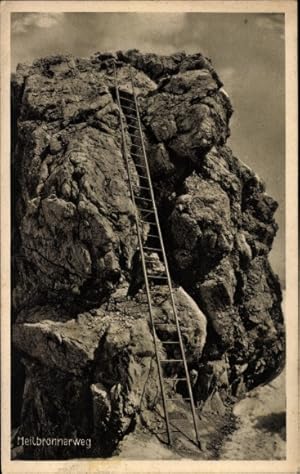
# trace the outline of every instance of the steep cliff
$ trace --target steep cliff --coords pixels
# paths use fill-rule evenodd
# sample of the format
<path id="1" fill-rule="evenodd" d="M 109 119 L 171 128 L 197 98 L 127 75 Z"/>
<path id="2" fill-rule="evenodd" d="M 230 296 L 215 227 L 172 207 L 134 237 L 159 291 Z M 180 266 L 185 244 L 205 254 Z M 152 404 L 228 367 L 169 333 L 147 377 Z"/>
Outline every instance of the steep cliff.
<path id="1" fill-rule="evenodd" d="M 58 458 L 111 455 L 125 435 L 143 426 L 150 435 L 163 426 L 157 371 L 138 254 L 134 212 L 122 150 L 119 113 L 116 102 L 112 61 L 115 57 L 121 89 L 129 94 L 129 67 L 133 72 L 138 93 L 143 130 L 158 209 L 168 256 L 190 369 L 194 373 L 193 386 L 195 399 L 203 414 L 212 410 L 220 414 L 222 409 L 252 388 L 273 378 L 284 366 L 284 332 L 280 285 L 269 264 L 268 257 L 277 228 L 273 216 L 278 204 L 266 193 L 263 181 L 226 147 L 232 108 L 222 83 L 208 59 L 201 54 L 160 56 L 132 51 L 97 54 L 88 59 L 59 56 L 38 59 L 30 67 L 20 65 L 12 79 L 13 131 L 12 187 L 13 209 L 13 340 L 16 350 L 14 374 L 15 409 L 13 419 L 19 436 L 92 437 L 92 448 L 25 447 L 18 454 L 26 458 Z M 155 303 L 158 318 L 168 322 L 169 310 L 164 287 L 156 286 Z M 179 383 L 168 388 L 185 395 Z M 171 329 L 167 327 L 158 336 L 163 340 Z M 142 228 L 145 242 L 150 229 Z M 176 409 L 185 413 L 184 401 Z"/>

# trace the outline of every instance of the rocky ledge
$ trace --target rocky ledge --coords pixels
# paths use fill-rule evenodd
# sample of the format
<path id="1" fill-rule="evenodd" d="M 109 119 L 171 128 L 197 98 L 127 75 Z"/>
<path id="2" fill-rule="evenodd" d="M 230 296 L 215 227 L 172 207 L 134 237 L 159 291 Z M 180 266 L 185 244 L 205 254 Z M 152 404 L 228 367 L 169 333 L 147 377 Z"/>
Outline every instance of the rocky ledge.
<path id="1" fill-rule="evenodd" d="M 13 179 L 13 340 L 14 344 L 13 389 L 13 422 L 15 435 L 68 438 L 92 438 L 92 448 L 68 447 L 15 447 L 15 456 L 28 459 L 58 459 L 82 456 L 111 456 L 126 435 L 143 429 L 149 438 L 164 428 L 153 342 L 141 277 L 134 213 L 122 151 L 119 114 L 116 102 L 112 59 L 116 60 L 120 89 L 129 94 L 130 68 L 133 73 L 138 93 L 143 131 L 183 334 L 196 403 L 202 414 L 212 412 L 216 418 L 249 390 L 274 378 L 284 366 L 284 328 L 279 280 L 270 267 L 268 257 L 277 228 L 273 215 L 278 205 L 266 192 L 264 182 L 226 146 L 232 107 L 222 83 L 209 60 L 201 54 L 161 56 L 132 51 L 112 53 L 97 53 L 87 60 L 63 55 L 38 59 L 31 66 L 19 65 L 12 79 L 13 139 L 12 175 Z M 156 316 L 167 323 L 170 313 L 165 287 L 157 285 L 154 296 Z M 185 416 L 189 408 L 182 399 L 170 408 Z M 169 392 L 185 396 L 185 388 L 178 382 L 168 386 Z M 171 326 L 157 335 L 162 340 L 170 335 Z M 149 229 L 143 227 L 143 239 L 147 242 Z M 158 345 L 162 355 L 165 346 Z"/>

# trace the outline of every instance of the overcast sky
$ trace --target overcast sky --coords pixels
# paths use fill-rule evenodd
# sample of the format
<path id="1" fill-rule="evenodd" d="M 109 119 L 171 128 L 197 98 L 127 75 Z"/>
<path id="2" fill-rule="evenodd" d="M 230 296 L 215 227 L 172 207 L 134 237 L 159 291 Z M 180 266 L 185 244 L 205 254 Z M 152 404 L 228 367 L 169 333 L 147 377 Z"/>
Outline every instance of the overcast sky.
<path id="1" fill-rule="evenodd" d="M 184 50 L 188 53 L 201 52 L 210 57 L 230 96 L 235 110 L 231 123 L 232 135 L 228 143 L 232 147 L 234 154 L 251 167 L 264 179 L 267 185 L 267 190 L 280 204 L 276 217 L 280 227 L 271 255 L 271 261 L 275 271 L 284 279 L 284 200 L 285 196 L 284 181 L 285 170 L 284 107 L 284 14 L 202 13 L 181 13 L 175 14 L 153 13 L 16 13 L 12 15 L 12 65 L 13 71 L 19 62 L 30 62 L 39 57 L 60 53 L 69 53 L 79 56 L 88 56 L 97 51 L 115 51 L 121 49 L 137 48 L 144 52 L 154 52 L 161 54 Z"/>

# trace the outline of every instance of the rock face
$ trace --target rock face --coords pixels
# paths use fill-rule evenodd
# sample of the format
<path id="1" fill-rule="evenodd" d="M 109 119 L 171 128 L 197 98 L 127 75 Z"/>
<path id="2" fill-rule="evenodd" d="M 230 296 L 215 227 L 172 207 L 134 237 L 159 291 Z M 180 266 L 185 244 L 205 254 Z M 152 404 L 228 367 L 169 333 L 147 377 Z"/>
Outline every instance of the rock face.
<path id="1" fill-rule="evenodd" d="M 20 457 L 41 459 L 110 455 L 124 436 L 141 424 L 151 430 L 161 424 L 161 406 L 155 354 L 139 266 L 137 232 L 122 149 L 119 112 L 116 104 L 112 58 L 116 60 L 120 89 L 130 94 L 130 67 L 133 72 L 138 93 L 143 131 L 175 293 L 190 370 L 194 373 L 193 389 L 196 403 L 207 411 L 212 400 L 220 407 L 233 401 L 247 391 L 275 376 L 284 365 L 284 333 L 280 285 L 269 264 L 268 257 L 277 228 L 273 218 L 277 203 L 267 195 L 263 181 L 226 147 L 232 108 L 222 84 L 208 59 L 201 54 L 162 56 L 132 51 L 96 54 L 88 60 L 57 55 L 35 61 L 32 66 L 19 66 L 12 80 L 13 102 L 13 205 L 14 209 L 13 242 L 13 340 L 17 349 L 15 375 L 20 372 L 19 357 L 25 370 L 25 387 L 15 379 L 16 400 L 22 392 L 21 411 L 15 410 L 14 421 L 19 436 L 47 436 L 92 438 L 92 447 L 26 447 Z M 165 286 L 157 286 L 154 295 L 156 316 L 167 323 L 170 309 Z M 162 340 L 170 337 L 170 328 L 166 326 L 157 336 Z M 178 384 L 167 389 L 184 395 L 184 389 Z M 142 234 L 146 242 L 149 228 L 143 227 Z"/>

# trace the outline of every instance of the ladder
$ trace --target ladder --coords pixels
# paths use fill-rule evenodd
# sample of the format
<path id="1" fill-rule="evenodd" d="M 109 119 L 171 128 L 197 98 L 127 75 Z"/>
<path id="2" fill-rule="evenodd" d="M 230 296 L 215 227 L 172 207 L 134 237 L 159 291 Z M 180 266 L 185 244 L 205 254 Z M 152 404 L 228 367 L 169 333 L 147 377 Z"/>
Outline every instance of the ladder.
<path id="1" fill-rule="evenodd" d="M 130 194 L 134 206 L 138 241 L 151 324 L 161 392 L 163 409 L 166 426 L 168 444 L 172 446 L 172 432 L 168 407 L 168 401 L 181 399 L 177 398 L 170 398 L 166 396 L 167 381 L 182 381 L 186 383 L 188 395 L 184 400 L 189 401 L 193 422 L 197 446 L 202 450 L 196 419 L 196 412 L 189 373 L 175 301 L 159 220 L 147 157 L 144 142 L 137 97 L 134 86 L 132 71 L 130 67 L 130 84 L 132 89 L 129 94 L 119 89 L 116 65 L 113 61 L 115 90 L 120 116 L 120 123 L 122 138 L 122 149 L 127 169 Z M 172 322 L 162 323 L 155 320 L 153 309 L 152 293 L 154 284 L 167 285 L 172 309 Z M 180 357 L 162 359 L 159 354 L 158 345 L 159 340 L 165 346 L 175 345 L 179 351 Z M 177 340 L 167 341 L 160 340 L 157 336 L 157 331 L 164 326 L 173 327 Z M 172 366 L 180 364 L 184 376 L 179 378 L 173 378 L 165 375 L 166 366 Z M 147 224 L 151 230 L 148 234 L 151 244 L 144 244 L 140 224 Z M 160 269 L 154 271 L 151 265 L 155 259 L 157 263 L 157 255 L 161 263 Z M 131 146 L 130 150 L 126 140 L 126 129 L 131 140 Z M 134 182 L 134 177 L 138 177 L 139 184 Z"/>

